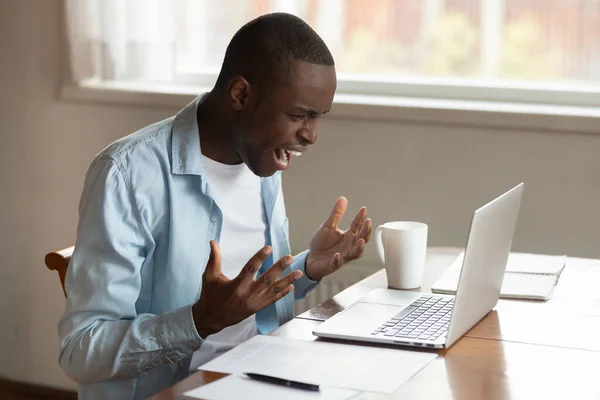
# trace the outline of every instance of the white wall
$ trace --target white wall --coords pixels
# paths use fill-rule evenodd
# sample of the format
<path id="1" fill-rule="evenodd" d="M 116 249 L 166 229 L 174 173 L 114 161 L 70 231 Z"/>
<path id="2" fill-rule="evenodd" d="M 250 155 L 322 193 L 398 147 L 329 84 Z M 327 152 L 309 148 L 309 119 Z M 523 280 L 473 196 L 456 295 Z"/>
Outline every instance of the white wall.
<path id="1" fill-rule="evenodd" d="M 326 119 L 321 125 L 318 145 L 292 164 L 292 168 L 285 173 L 284 182 L 293 246 L 297 251 L 304 247 L 339 195 L 348 196 L 352 213 L 362 204 L 367 205 L 375 224 L 398 219 L 420 220 L 430 224 L 430 245 L 463 245 L 472 211 L 489 199 L 522 180 L 526 182 L 526 193 L 514 246 L 515 250 L 564 253 L 600 258 L 598 230 L 600 223 L 600 136 L 565 133 L 524 132 L 493 129 Z M 0 4 L 0 49 L 2 56 L 0 75 L 0 243 L 3 265 L 0 272 L 0 376 L 63 387 L 74 387 L 57 365 L 57 321 L 63 311 L 64 301 L 57 277 L 45 269 L 43 259 L 45 252 L 74 242 L 79 196 L 85 170 L 93 155 L 113 140 L 149 123 L 167 117 L 177 110 L 166 108 L 144 108 L 64 102 L 57 97 L 63 60 L 61 0 L 3 0 Z M 373 245 L 369 247 L 364 261 L 374 261 Z"/>

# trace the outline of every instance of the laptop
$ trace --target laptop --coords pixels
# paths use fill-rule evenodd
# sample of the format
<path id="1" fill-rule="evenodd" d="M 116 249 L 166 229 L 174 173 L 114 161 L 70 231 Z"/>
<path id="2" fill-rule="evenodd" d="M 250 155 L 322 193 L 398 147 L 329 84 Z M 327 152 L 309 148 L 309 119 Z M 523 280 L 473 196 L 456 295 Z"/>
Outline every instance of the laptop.
<path id="1" fill-rule="evenodd" d="M 521 183 L 515 187 L 475 211 L 472 220 L 456 295 L 437 295 L 429 293 L 386 289 L 375 289 L 343 311 L 328 319 L 313 330 L 313 334 L 319 337 L 405 346 L 433 348 L 448 348 L 487 314 L 497 304 L 511 247 L 525 184 Z"/>

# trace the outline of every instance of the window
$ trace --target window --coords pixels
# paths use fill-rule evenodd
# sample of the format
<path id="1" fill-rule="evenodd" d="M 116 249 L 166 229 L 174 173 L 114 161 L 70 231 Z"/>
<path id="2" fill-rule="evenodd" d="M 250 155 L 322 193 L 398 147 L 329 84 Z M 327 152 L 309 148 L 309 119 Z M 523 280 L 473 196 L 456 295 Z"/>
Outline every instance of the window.
<path id="1" fill-rule="evenodd" d="M 600 106 L 600 0 L 218 0 L 67 0 L 67 6 L 73 70 L 76 79 L 209 86 L 215 81 L 228 41 L 237 29 L 256 16 L 273 11 L 285 11 L 302 17 L 322 36 L 334 55 L 339 79 L 339 93 L 507 101 Z"/>

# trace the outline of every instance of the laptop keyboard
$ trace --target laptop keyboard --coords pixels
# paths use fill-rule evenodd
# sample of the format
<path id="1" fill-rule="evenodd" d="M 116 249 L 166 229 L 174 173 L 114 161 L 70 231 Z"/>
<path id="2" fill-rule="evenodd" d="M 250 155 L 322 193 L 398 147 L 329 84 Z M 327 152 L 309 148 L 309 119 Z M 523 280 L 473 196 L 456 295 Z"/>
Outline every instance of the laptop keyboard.
<path id="1" fill-rule="evenodd" d="M 448 330 L 452 310 L 454 303 L 454 298 L 446 298 L 438 296 L 423 295 L 416 300 L 398 314 L 372 332 L 371 335 L 409 339 L 430 340 L 436 340 Z"/>

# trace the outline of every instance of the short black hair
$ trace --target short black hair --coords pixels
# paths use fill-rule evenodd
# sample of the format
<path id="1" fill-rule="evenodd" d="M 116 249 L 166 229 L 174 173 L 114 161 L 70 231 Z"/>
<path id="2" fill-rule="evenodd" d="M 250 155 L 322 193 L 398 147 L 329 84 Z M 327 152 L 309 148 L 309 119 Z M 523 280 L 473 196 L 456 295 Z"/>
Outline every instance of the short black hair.
<path id="1" fill-rule="evenodd" d="M 293 15 L 285 13 L 271 13 L 259 17 L 247 23 L 237 31 L 228 45 L 220 73 L 216 85 L 220 87 L 225 87 L 231 78 L 238 75 L 243 77 L 251 83 L 267 78 L 279 82 L 286 79 L 290 62 L 294 60 L 325 66 L 334 66 L 334 60 L 327 46 L 320 36 L 303 20 Z"/>

